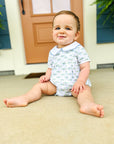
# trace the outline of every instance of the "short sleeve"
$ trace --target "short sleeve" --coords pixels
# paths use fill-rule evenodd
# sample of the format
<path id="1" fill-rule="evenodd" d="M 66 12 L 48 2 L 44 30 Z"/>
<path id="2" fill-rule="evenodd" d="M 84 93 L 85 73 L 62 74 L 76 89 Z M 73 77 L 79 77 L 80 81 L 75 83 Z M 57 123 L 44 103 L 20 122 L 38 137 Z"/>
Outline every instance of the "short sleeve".
<path id="1" fill-rule="evenodd" d="M 48 61 L 48 68 L 52 68 L 53 60 L 53 54 L 52 56 L 51 52 L 49 52 Z"/>
<path id="2" fill-rule="evenodd" d="M 80 64 L 90 61 L 90 59 L 88 55 L 88 54 L 84 48 L 85 47 L 79 46 L 77 49 L 77 57 L 79 64 Z"/>

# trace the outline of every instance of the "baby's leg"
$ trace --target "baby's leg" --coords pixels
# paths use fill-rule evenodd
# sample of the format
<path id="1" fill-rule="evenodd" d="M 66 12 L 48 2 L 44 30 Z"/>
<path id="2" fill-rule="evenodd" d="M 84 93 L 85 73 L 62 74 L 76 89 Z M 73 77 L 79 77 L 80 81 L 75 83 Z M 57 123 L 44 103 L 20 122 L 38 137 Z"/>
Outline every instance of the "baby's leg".
<path id="1" fill-rule="evenodd" d="M 4 99 L 4 103 L 5 103 L 7 107 L 22 107 L 26 106 L 30 103 L 40 99 L 42 95 L 42 94 L 53 95 L 55 92 L 56 94 L 56 87 L 50 82 L 47 82 L 43 83 L 39 83 L 35 84 L 31 90 L 27 93 L 23 95 L 18 97 L 14 97 L 9 99 Z"/>
<path id="2" fill-rule="evenodd" d="M 81 91 L 77 97 L 78 103 L 80 106 L 80 112 L 86 114 L 93 115 L 99 117 L 103 117 L 104 115 L 104 113 L 103 106 L 100 105 L 95 103 L 93 99 L 93 97 L 91 93 L 91 90 L 89 86 L 86 86 L 86 88 L 82 93 Z M 76 94 L 74 94 L 74 97 L 76 97 Z"/>

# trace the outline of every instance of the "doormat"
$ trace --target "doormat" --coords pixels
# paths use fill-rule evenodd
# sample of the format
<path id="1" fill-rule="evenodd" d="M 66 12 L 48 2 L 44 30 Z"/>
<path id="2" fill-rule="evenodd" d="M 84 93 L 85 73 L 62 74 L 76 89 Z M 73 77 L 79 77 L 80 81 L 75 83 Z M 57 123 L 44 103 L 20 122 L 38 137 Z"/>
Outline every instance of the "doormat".
<path id="1" fill-rule="evenodd" d="M 31 73 L 26 76 L 25 79 L 32 78 L 38 78 L 43 75 L 45 75 L 45 73 L 43 72 L 41 73 Z"/>

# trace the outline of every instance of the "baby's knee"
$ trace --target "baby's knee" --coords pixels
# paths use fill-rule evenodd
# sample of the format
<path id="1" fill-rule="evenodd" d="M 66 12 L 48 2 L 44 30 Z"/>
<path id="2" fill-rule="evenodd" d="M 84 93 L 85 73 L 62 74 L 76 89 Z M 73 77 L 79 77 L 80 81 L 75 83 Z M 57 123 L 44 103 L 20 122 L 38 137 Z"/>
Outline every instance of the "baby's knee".
<path id="1" fill-rule="evenodd" d="M 38 83 L 34 85 L 33 89 L 37 91 L 40 91 L 42 94 L 45 88 L 46 90 L 46 86 L 45 83 L 42 83 L 38 82 Z"/>
<path id="2" fill-rule="evenodd" d="M 56 91 L 56 87 L 50 82 L 39 83 L 41 82 L 37 83 L 38 89 L 39 87 L 42 94 L 53 95 Z"/>

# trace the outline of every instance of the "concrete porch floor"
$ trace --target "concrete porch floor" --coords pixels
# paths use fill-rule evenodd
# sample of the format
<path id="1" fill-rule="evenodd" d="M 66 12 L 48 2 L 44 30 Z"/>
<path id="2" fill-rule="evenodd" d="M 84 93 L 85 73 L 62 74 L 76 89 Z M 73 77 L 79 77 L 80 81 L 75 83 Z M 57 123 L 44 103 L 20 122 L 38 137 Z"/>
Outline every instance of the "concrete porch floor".
<path id="1" fill-rule="evenodd" d="M 0 76 L 0 143 L 3 144 L 113 144 L 114 142 L 114 69 L 100 69 L 91 71 L 90 75 L 90 79 L 92 83 L 92 92 L 96 103 L 102 104 L 104 106 L 105 116 L 104 118 L 99 118 L 92 116 L 81 114 L 75 98 L 71 97 L 44 96 L 41 100 L 32 103 L 26 107 L 12 108 L 8 108 L 4 105 L 3 100 L 4 98 L 9 97 L 18 96 L 28 91 L 38 80 L 37 78 L 31 79 L 24 79 L 25 75 L 19 76 Z"/>

